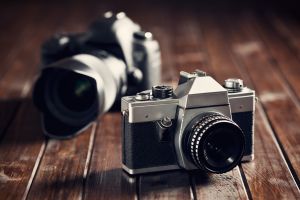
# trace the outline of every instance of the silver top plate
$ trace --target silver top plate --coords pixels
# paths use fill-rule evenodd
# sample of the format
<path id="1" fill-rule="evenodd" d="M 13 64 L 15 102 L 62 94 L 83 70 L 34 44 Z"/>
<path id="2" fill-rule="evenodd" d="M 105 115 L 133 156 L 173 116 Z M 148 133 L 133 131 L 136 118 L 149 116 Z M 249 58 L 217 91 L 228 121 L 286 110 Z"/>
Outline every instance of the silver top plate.
<path id="1" fill-rule="evenodd" d="M 209 76 L 204 76 L 202 77 L 198 77 L 190 79 L 186 82 L 178 86 L 175 91 L 175 95 L 179 100 L 179 106 L 183 108 L 205 107 L 210 106 L 221 105 L 225 105 L 229 103 L 228 101 L 227 90 L 211 77 Z"/>

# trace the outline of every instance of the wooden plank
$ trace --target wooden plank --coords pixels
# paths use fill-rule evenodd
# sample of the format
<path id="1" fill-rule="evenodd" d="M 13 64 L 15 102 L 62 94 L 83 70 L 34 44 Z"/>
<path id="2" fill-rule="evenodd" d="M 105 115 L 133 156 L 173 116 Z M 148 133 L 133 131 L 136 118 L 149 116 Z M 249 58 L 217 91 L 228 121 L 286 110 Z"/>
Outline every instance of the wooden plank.
<path id="1" fill-rule="evenodd" d="M 1 179 L 0 187 L 1 199 L 21 199 L 27 190 L 27 184 L 31 177 L 31 172 L 35 167 L 36 159 L 40 157 L 40 153 L 42 152 L 44 147 L 43 142 L 43 138 L 40 132 L 40 119 L 37 120 L 37 115 L 31 103 L 24 102 L 24 99 L 20 110 L 14 119 L 11 125 L 2 139 L 0 145 L 1 159 L 0 163 Z M 3 110 L 1 110 L 1 116 L 7 116 L 8 119 L 11 118 L 18 105 L 21 100 L 18 98 L 25 97 L 28 93 L 28 89 L 22 80 L 17 75 L 20 73 L 24 73 L 22 78 L 27 76 L 28 79 L 32 79 L 33 72 L 34 68 L 20 68 L 20 62 L 13 60 L 13 62 L 9 63 L 9 70 L 0 81 L 0 94 Z M 32 49 L 32 43 L 26 43 L 24 49 L 19 53 L 26 57 L 23 62 L 29 65 L 35 64 L 34 62 L 29 54 Z M 41 12 L 37 9 L 33 9 L 29 19 L 26 24 L 29 28 L 33 28 L 35 24 L 33 22 L 34 17 Z M 2 122 L 4 125 L 9 122 L 9 120 Z M 4 106 L 9 105 L 9 108 Z"/>
<path id="2" fill-rule="evenodd" d="M 15 106 L 18 106 L 18 102 L 13 99 L 18 99 L 22 102 L 21 107 L 13 121 L 9 127 L 1 141 L 0 147 L 1 157 L 1 165 L 0 169 L 1 173 L 1 180 L 0 187 L 1 199 L 20 199 L 26 197 L 32 181 L 45 147 L 44 138 L 40 125 L 40 117 L 31 102 L 27 102 L 28 100 L 20 99 L 29 96 L 30 87 L 34 79 L 33 78 L 37 68 L 39 57 L 39 45 L 48 29 L 50 27 L 54 25 L 56 21 L 49 16 L 44 18 L 40 18 L 45 8 L 47 7 L 37 6 L 37 12 L 32 13 L 32 19 L 25 24 L 30 30 L 28 37 L 32 40 L 23 44 L 22 50 L 17 60 L 16 57 L 10 65 L 9 69 L 5 74 L 0 81 L 0 95 L 1 99 L 6 100 L 12 103 L 16 102 Z M 48 27 L 42 26 L 42 25 L 47 23 Z M 39 30 L 35 28 L 39 26 Z"/>
<path id="3" fill-rule="evenodd" d="M 175 170 L 177 171 L 164 172 L 152 174 L 144 175 L 139 178 L 139 199 L 195 199 L 191 191 L 189 178 L 186 171 L 181 171 Z"/>
<path id="4" fill-rule="evenodd" d="M 68 140 L 58 140 L 51 139 L 47 144 L 43 158 L 33 182 L 27 199 L 82 199 L 83 187 L 85 177 L 84 175 L 85 171 L 88 166 L 89 152 L 92 148 L 94 132 L 97 124 L 94 125 L 82 133 L 78 136 Z"/>
<path id="5" fill-rule="evenodd" d="M 300 27 L 299 20 L 296 20 L 294 17 L 281 14 L 282 15 L 275 13 L 268 13 L 266 17 L 267 19 L 272 25 L 278 35 L 282 38 L 284 42 L 290 46 L 296 53 L 299 59 L 300 57 Z"/>
<path id="6" fill-rule="evenodd" d="M 153 15 L 148 13 L 142 12 L 148 9 L 146 7 L 136 14 L 137 19 L 138 21 L 138 16 L 143 17 L 141 25 L 144 27 L 148 27 L 148 30 L 153 32 L 154 36 L 160 43 L 162 54 L 162 79 L 163 83 L 167 84 L 171 84 L 175 85 L 178 80 L 178 75 L 177 70 L 175 67 L 176 59 L 174 52 L 175 51 L 173 42 L 176 37 L 173 31 L 174 27 L 173 21 L 171 20 L 173 11 L 168 8 L 155 8 L 156 12 L 154 19 Z M 142 175 L 139 178 L 137 183 L 139 187 L 137 192 L 139 199 L 191 199 L 189 178 L 187 173 L 175 171 L 171 172 L 166 172 Z M 158 21 L 157 19 L 162 19 Z"/>
<path id="7" fill-rule="evenodd" d="M 171 16 L 171 12 L 170 8 L 153 6 L 152 9 L 155 10 L 155 17 L 149 13 L 145 14 L 145 10 L 149 10 L 149 6 L 144 5 L 144 9 L 141 9 L 135 16 L 138 21 L 141 21 L 140 25 L 148 29 L 146 30 L 152 32 L 156 40 L 158 40 L 160 46 L 162 63 L 161 75 L 162 77 L 162 82 L 168 84 L 174 84 L 177 80 L 176 81 L 177 73 L 174 68 L 175 64 L 174 53 L 173 37 L 175 40 L 173 32 L 174 26 L 172 19 L 170 21 Z M 140 20 L 138 19 L 142 16 L 143 18 Z"/>
<path id="8" fill-rule="evenodd" d="M 182 69 L 190 71 L 199 68 L 207 72 L 211 75 L 215 73 L 214 69 L 219 70 L 221 75 L 225 71 L 217 65 L 216 66 L 215 60 L 210 59 L 210 52 L 207 52 L 203 49 L 206 48 L 210 51 L 214 49 L 205 47 L 207 40 L 212 45 L 212 37 L 208 38 L 208 36 L 203 34 L 198 28 L 200 23 L 198 22 L 199 18 L 195 16 L 188 18 L 188 14 L 182 16 L 185 16 L 175 21 L 180 24 L 175 32 L 177 39 L 175 40 L 177 52 L 176 57 L 181 59 L 177 59 L 177 64 L 178 70 Z M 246 199 L 248 198 L 240 172 L 238 167 L 232 171 L 224 174 L 192 174 L 191 177 L 193 184 L 194 193 L 195 193 L 198 199 L 220 199 L 218 198 L 227 199 Z M 211 62 L 214 62 L 215 68 L 210 67 Z M 187 67 L 180 68 L 182 65 Z"/>
<path id="9" fill-rule="evenodd" d="M 282 39 L 274 27 L 264 17 L 260 17 L 253 21 L 253 25 L 255 26 L 251 27 L 255 29 L 259 32 L 260 36 L 271 54 L 273 59 L 276 63 L 275 67 L 276 66 L 280 71 L 288 82 L 290 86 L 294 92 L 294 94 L 297 98 L 299 105 L 300 95 L 300 57 L 297 57 L 297 53 L 295 49 L 289 47 L 289 42 Z"/>
<path id="10" fill-rule="evenodd" d="M 26 50 L 26 45 L 22 45 L 20 48 L 20 43 L 22 44 L 28 41 L 28 34 L 32 33 L 31 27 L 27 23 L 31 23 L 38 11 L 37 7 L 26 6 L 22 9 L 17 5 L 16 11 L 22 10 L 25 16 L 19 20 L 19 23 L 13 23 L 12 14 L 6 19 L 8 24 L 5 31 L 1 32 L 0 37 L 0 54 L 4 56 L 1 58 L 0 73 L 0 80 L 12 66 L 16 64 L 15 57 L 21 56 Z M 17 110 L 20 100 L 18 100 L 18 94 L 14 97 L 10 96 L 10 94 L 7 94 L 10 89 L 11 85 L 7 85 L 9 84 L 5 80 L 4 85 L 2 81 L 2 87 L 0 93 L 0 138 L 6 130 Z M 7 36 L 14 38 L 15 39 L 8 39 Z M 5 98 L 6 95 L 10 98 Z M 8 10 L 11 11 L 12 8 Z"/>
<path id="11" fill-rule="evenodd" d="M 276 139 L 273 132 L 268 123 L 264 112 L 261 106 L 257 106 L 255 137 L 255 160 L 248 163 L 243 163 L 242 167 L 244 172 L 253 198 L 263 199 L 271 197 L 278 198 L 287 198 L 296 199 L 299 195 L 296 184 L 282 155 Z M 241 16 L 235 16 L 234 18 L 226 19 L 222 18 L 222 22 L 216 20 L 210 22 L 212 27 L 219 27 L 215 34 L 219 36 L 222 32 L 222 37 L 214 38 L 220 49 L 224 49 L 223 54 L 214 54 L 220 59 L 221 57 L 221 63 L 226 62 L 230 69 L 234 71 L 244 78 L 250 76 L 251 80 L 247 79 L 250 86 L 255 86 L 256 91 L 260 94 L 262 91 L 262 85 L 266 85 L 266 83 L 269 78 L 275 82 L 275 88 L 280 88 L 279 85 L 278 79 L 269 66 L 267 58 L 268 58 L 266 51 L 254 52 L 258 49 L 257 45 L 259 44 L 258 39 L 254 40 L 256 33 L 247 29 L 247 31 L 243 31 L 243 26 L 248 23 L 242 20 L 236 20 L 241 18 Z M 267 74 L 266 78 L 261 79 L 261 74 Z M 269 92 L 273 87 L 264 89 Z"/>
<path id="12" fill-rule="evenodd" d="M 184 70 L 188 72 L 192 72 L 196 70 L 196 69 L 200 69 L 204 71 L 208 74 L 212 74 L 213 72 L 209 65 L 209 58 L 207 52 L 203 51 L 204 47 L 203 45 L 204 43 L 202 34 L 199 30 L 195 20 L 195 16 L 190 14 L 185 11 L 181 15 L 177 17 L 176 23 L 180 23 L 180 26 L 175 26 L 175 30 L 173 31 L 174 37 L 173 41 L 174 45 L 175 57 L 174 55 L 175 62 L 174 66 L 177 71 L 177 78 L 179 78 L 179 71 Z"/>
<path id="13" fill-rule="evenodd" d="M 15 62 L 15 58 L 22 55 L 26 46 L 28 42 L 31 38 L 30 38 L 33 32 L 32 26 L 27 25 L 37 20 L 36 19 L 37 13 L 40 12 L 38 6 L 34 5 L 27 5 L 23 6 L 18 6 L 14 9 L 9 7 L 8 12 L 12 14 L 2 26 L 1 29 L 6 31 L 0 32 L 0 52 L 2 56 L 1 64 L 0 69 L 0 79 L 5 75 L 6 71 L 10 69 L 13 62 Z M 15 21 L 16 16 L 15 12 L 21 12 L 24 16 L 19 18 L 17 24 Z"/>
<path id="14" fill-rule="evenodd" d="M 121 168 L 121 116 L 119 112 L 117 113 L 113 113 L 105 114 L 100 120 L 99 127 L 97 128 L 92 156 L 85 186 L 84 199 L 132 199 L 136 198 L 136 182 L 135 177 L 131 177 L 126 174 Z"/>
<path id="15" fill-rule="evenodd" d="M 80 135 L 68 140 L 58 140 L 50 139 L 47 144 L 43 158 L 31 187 L 28 199 L 82 199 L 84 192 L 84 187 L 92 149 L 93 147 L 96 124 L 93 124 L 93 126 L 82 133 Z M 63 24 L 61 24 L 62 29 L 73 31 L 78 31 L 85 30 L 89 23 L 94 12 L 90 12 L 97 8 L 92 9 L 88 6 L 82 7 L 82 4 L 77 2 L 71 5 L 66 4 L 64 9 L 61 10 L 63 15 L 63 10 L 72 10 L 65 19 Z M 55 162 L 53 159 L 53 155 L 55 155 Z M 102 10 L 97 7 L 98 11 Z"/>
<path id="16" fill-rule="evenodd" d="M 263 113 L 263 109 L 259 105 L 256 115 L 256 125 L 254 142 L 255 146 L 255 160 L 251 162 L 241 164 L 249 185 L 253 199 L 299 199 L 300 195 L 299 191 L 286 163 L 282 157 L 280 150 L 273 132 L 267 120 L 267 117 Z"/>
<path id="17" fill-rule="evenodd" d="M 43 144 L 44 138 L 42 134 L 41 135 L 42 131 L 39 125 L 40 123 L 39 115 L 33 107 L 32 103 L 27 101 L 23 103 L 21 107 L 12 124 L 5 135 L 0 144 L 0 199 L 19 199 L 23 198 L 24 194 L 26 193 L 28 181 L 31 179 L 31 172 L 34 170 L 36 161 L 41 156 L 40 154 L 43 150 L 44 146 Z"/>
<path id="18" fill-rule="evenodd" d="M 238 167 L 237 167 L 232 170 L 226 173 L 222 174 L 208 174 L 204 173 L 192 174 L 192 178 L 193 180 L 196 193 L 197 199 L 248 199 L 248 197 L 242 182 L 240 171 Z"/>
<path id="19" fill-rule="evenodd" d="M 240 23 L 243 32 L 246 36 L 247 41 L 255 39 L 254 41 L 258 41 L 258 47 L 248 54 L 243 55 L 237 49 L 235 54 L 238 54 L 242 60 L 249 76 L 250 76 L 253 82 L 265 109 L 269 119 L 282 147 L 288 158 L 286 158 L 289 163 L 297 175 L 295 179 L 298 183 L 300 172 L 300 162 L 298 158 L 300 154 L 299 146 L 300 136 L 299 126 L 300 122 L 300 110 L 297 102 L 293 101 L 293 96 L 288 92 L 284 81 L 281 75 L 269 61 L 273 55 L 269 55 L 263 44 L 259 39 L 254 31 L 254 26 L 256 25 L 250 22 L 256 23 L 245 16 L 245 21 Z M 262 79 L 261 80 L 260 74 L 269 74 Z M 245 34 L 252 35 L 252 38 Z M 248 44 L 244 42 L 243 44 Z"/>

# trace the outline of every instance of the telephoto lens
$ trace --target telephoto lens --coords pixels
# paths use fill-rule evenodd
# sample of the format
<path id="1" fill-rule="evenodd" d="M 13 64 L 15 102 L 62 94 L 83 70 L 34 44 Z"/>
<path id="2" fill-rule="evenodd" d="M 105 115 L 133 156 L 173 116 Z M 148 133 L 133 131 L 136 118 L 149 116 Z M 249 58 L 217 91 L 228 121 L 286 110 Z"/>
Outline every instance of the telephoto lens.
<path id="1" fill-rule="evenodd" d="M 209 172 L 218 173 L 223 173 L 228 171 L 234 168 L 241 160 L 244 152 L 245 144 L 245 140 L 244 135 L 242 131 L 237 124 L 227 117 L 219 113 L 206 113 L 202 114 L 191 121 L 187 127 L 184 140 L 185 151 L 189 158 L 191 162 L 195 164 L 199 168 Z"/>
<path id="2" fill-rule="evenodd" d="M 41 53 L 42 61 L 42 70 L 35 84 L 33 94 L 33 99 L 35 104 L 42 114 L 42 122 L 45 134 L 48 136 L 58 138 L 69 138 L 80 132 L 86 128 L 101 114 L 106 112 L 117 103 L 121 96 L 128 94 L 136 93 L 137 91 L 149 89 L 154 85 L 158 84 L 160 80 L 160 55 L 159 46 L 156 40 L 154 40 L 151 33 L 141 31 L 140 26 L 131 21 L 124 13 L 120 13 L 114 14 L 108 11 L 102 18 L 92 23 L 88 31 L 83 33 L 61 34 L 55 35 L 43 44 Z M 152 37 L 145 37 L 150 34 Z"/>

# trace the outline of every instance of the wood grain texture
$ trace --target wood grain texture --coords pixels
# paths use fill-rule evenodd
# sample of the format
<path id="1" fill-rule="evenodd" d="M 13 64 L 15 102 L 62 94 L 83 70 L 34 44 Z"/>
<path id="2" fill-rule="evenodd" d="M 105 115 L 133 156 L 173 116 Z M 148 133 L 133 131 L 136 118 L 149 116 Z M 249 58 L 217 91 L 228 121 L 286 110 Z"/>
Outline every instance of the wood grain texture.
<path id="1" fill-rule="evenodd" d="M 29 101 L 23 103 L 18 113 L 15 117 L 14 120 L 4 136 L 0 144 L 0 199 L 20 199 L 27 195 L 27 186 L 31 178 L 31 174 L 35 167 L 35 163 L 39 160 L 40 154 L 44 147 L 43 146 L 44 138 L 42 134 L 42 131 L 39 125 L 40 123 L 39 115 L 35 110 L 31 102 Z"/>
<path id="2" fill-rule="evenodd" d="M 281 72 L 283 77 L 288 81 L 289 85 L 293 90 L 298 100 L 298 105 L 299 107 L 300 93 L 300 57 L 297 57 L 297 53 L 296 53 L 295 49 L 290 48 L 287 41 L 283 40 L 268 20 L 263 17 L 252 17 L 248 22 L 253 25 L 252 27 L 258 32 L 265 43 L 267 49 L 273 57 L 273 61 L 275 61 L 277 66 Z"/>
<path id="3" fill-rule="evenodd" d="M 96 124 L 95 124 L 77 137 L 67 140 L 59 141 L 52 139 L 48 141 L 43 158 L 33 182 L 27 199 L 81 199 L 83 194 L 83 186 L 85 179 L 84 175 L 89 151 L 89 142 L 91 146 L 93 144 L 89 141 L 94 138 L 90 136 L 94 134 Z"/>
<path id="4" fill-rule="evenodd" d="M 196 22 L 195 17 L 190 19 L 183 17 L 179 22 L 181 21 L 182 25 L 179 30 L 180 36 L 176 41 L 177 45 L 183 45 L 181 46 L 176 46 L 178 53 L 177 58 L 181 55 L 189 55 L 195 57 L 193 62 L 191 58 L 186 60 L 184 64 L 181 58 L 179 64 L 185 66 L 191 66 L 180 68 L 190 71 L 199 68 L 211 74 L 214 72 L 212 68 L 209 67 L 211 62 L 215 62 L 209 58 L 210 52 L 206 52 L 203 48 L 207 48 L 207 50 L 212 50 L 217 46 L 211 47 L 205 46 L 204 40 L 210 42 L 214 40 L 212 34 L 212 30 L 205 26 L 206 30 L 209 31 L 210 38 L 207 39 L 208 35 L 203 35 L 199 28 L 200 23 L 197 20 Z M 196 174 L 192 177 L 194 183 L 194 187 L 197 198 L 202 199 L 216 199 L 221 198 L 230 199 L 230 197 L 236 199 L 248 199 L 248 198 L 241 175 L 237 167 L 234 171 L 220 175 L 216 174 L 207 175 Z"/>
<path id="5" fill-rule="evenodd" d="M 0 7 L 0 28 L 5 31 L 0 32 L 0 68 L 0 199 L 217 199 L 299 199 L 299 188 L 294 179 L 299 180 L 299 84 L 299 70 L 298 22 L 284 18 L 285 23 L 281 25 L 269 18 L 262 20 L 254 14 L 242 16 L 236 13 L 206 12 L 200 6 L 186 3 L 173 5 L 169 3 L 136 2 L 132 1 L 72 2 L 59 2 L 19 4 L 5 4 Z M 175 86 L 178 80 L 180 70 L 191 71 L 200 68 L 216 78 L 220 82 L 229 77 L 243 78 L 246 84 L 253 87 L 257 90 L 261 100 L 257 108 L 256 118 L 255 157 L 253 162 L 246 163 L 225 174 L 187 173 L 183 171 L 175 171 L 134 176 L 130 176 L 121 170 L 121 113 L 108 113 L 103 116 L 91 127 L 77 137 L 69 140 L 45 140 L 40 125 L 39 115 L 30 101 L 24 100 L 29 95 L 34 78 L 38 71 L 40 44 L 53 33 L 59 31 L 73 32 L 85 31 L 88 23 L 110 8 L 116 11 L 123 10 L 146 30 L 152 31 L 160 43 L 162 50 L 163 82 Z M 232 17 L 228 23 L 227 15 Z"/>
<path id="6" fill-rule="evenodd" d="M 254 137 L 255 150 L 254 161 L 242 164 L 243 171 L 245 174 L 253 199 L 300 199 L 300 194 L 294 179 L 293 178 L 286 163 L 283 158 L 280 151 L 276 140 L 265 116 L 264 115 L 261 107 L 258 107 L 256 114 L 255 139 Z"/>
<path id="7" fill-rule="evenodd" d="M 4 16 L 1 20 L 1 24 L 2 30 L 7 30 L 0 33 L 0 53 L 1 57 L 0 78 L 0 96 L 0 137 L 4 133 L 15 115 L 20 102 L 19 98 L 25 95 L 21 92 L 24 88 L 21 86 L 19 91 L 20 92 L 14 95 L 10 93 L 14 88 L 16 84 L 15 81 L 17 77 L 15 73 L 14 76 L 6 75 L 7 70 L 13 70 L 17 65 L 21 63 L 20 61 L 16 61 L 16 57 L 20 57 L 29 50 L 27 45 L 22 45 L 20 48 L 20 43 L 24 44 L 23 43 L 28 40 L 28 35 L 32 32 L 30 24 L 35 18 L 38 12 L 38 7 L 28 6 L 24 6 L 22 10 L 20 6 L 15 8 L 17 12 L 18 11 L 23 11 L 26 16 L 20 19 L 20 23 L 11 23 L 11 19 L 14 15 L 12 11 L 12 7 L 9 7 L 4 14 Z M 6 38 L 8 34 L 13 38 Z"/>
<path id="8" fill-rule="evenodd" d="M 289 47 L 293 49 L 298 57 L 299 59 L 300 57 L 300 29 L 299 20 L 295 19 L 291 16 L 287 16 L 273 13 L 269 13 L 264 17 L 266 17 L 278 34 Z"/>
<path id="9" fill-rule="evenodd" d="M 189 175 L 184 171 L 173 171 L 169 172 L 165 172 L 140 176 L 139 181 L 139 199 L 151 199 L 149 200 L 157 199 L 155 200 L 162 199 L 175 199 L 173 200 L 180 199 L 194 199 L 193 194 L 190 187 Z"/>
<path id="10" fill-rule="evenodd" d="M 202 69 L 210 74 L 212 73 L 212 69 L 208 67 L 209 60 L 208 55 L 203 49 L 203 38 L 201 37 L 201 33 L 197 27 L 199 26 L 193 15 L 192 16 L 182 11 L 181 15 L 176 17 L 176 21 L 177 27 L 174 23 L 174 31 L 172 32 L 174 38 L 173 47 L 175 54 L 173 58 L 175 60 L 175 64 L 177 73 L 177 77 L 173 77 L 174 80 L 178 79 L 179 71 L 181 70 L 185 70 L 190 72 L 196 69 Z M 194 174 L 190 177 L 193 181 L 193 186 L 195 198 L 204 199 L 208 199 L 220 198 L 220 197 L 229 199 L 230 197 L 234 198 L 247 199 L 247 195 L 243 185 L 242 179 L 237 168 L 234 173 L 229 173 L 221 175 L 211 175 L 210 178 L 203 182 L 201 182 L 206 175 L 198 174 Z M 221 188 L 222 186 L 223 190 L 219 190 L 216 188 Z M 212 187 L 208 187 L 209 184 Z"/>
<path id="11" fill-rule="evenodd" d="M 264 199 L 268 197 L 289 198 L 295 199 L 300 195 L 296 184 L 282 155 L 276 140 L 272 131 L 268 125 L 266 118 L 262 123 L 262 116 L 264 112 L 260 106 L 257 110 L 255 137 L 255 159 L 253 162 L 242 164 L 243 170 L 246 174 L 247 181 L 250 187 L 251 194 L 254 199 Z M 230 26 L 231 18 L 229 20 L 225 18 L 221 25 L 214 20 L 211 27 L 219 27 L 216 33 L 226 32 L 225 33 L 219 40 L 215 38 L 216 43 L 218 43 L 220 49 L 226 49 L 222 54 L 224 55 L 214 54 L 220 58 L 224 57 L 221 62 L 227 62 L 230 70 L 240 70 L 240 76 L 244 78 L 248 75 L 252 78 L 252 73 L 257 79 L 248 80 L 248 84 L 254 86 L 260 92 L 260 87 L 268 78 L 261 79 L 258 71 L 262 72 L 267 67 L 267 62 L 257 62 L 261 61 L 260 56 L 264 57 L 262 51 L 254 56 L 253 52 L 257 50 L 258 41 L 246 36 L 249 35 L 242 31 L 241 25 L 246 23 L 242 20 L 235 20 L 241 22 Z M 271 69 L 266 69 L 273 80 L 275 79 L 276 75 L 271 75 Z M 235 56 L 249 56 L 241 61 Z M 241 66 L 245 66 L 248 70 L 246 71 L 240 68 Z M 238 55 L 231 57 L 234 53 L 235 51 Z M 276 184 L 275 180 L 276 180 L 283 185 Z M 257 69 L 257 72 L 255 69 L 255 65 Z M 230 59 L 226 60 L 225 57 Z M 260 68 L 264 65 L 263 69 Z M 255 35 L 253 32 L 251 35 Z M 234 63 L 240 63 L 238 65 Z M 269 182 L 275 182 L 272 184 Z M 231 48 L 226 48 L 226 46 Z"/>
<path id="12" fill-rule="evenodd" d="M 84 194 L 84 186 L 86 179 L 86 175 L 94 140 L 96 124 L 92 124 L 94 125 L 82 133 L 77 137 L 63 141 L 50 139 L 46 146 L 43 158 L 36 175 L 29 194 L 28 199 L 82 199 Z M 65 4 L 61 9 L 56 12 L 57 17 L 64 16 L 65 10 L 71 10 L 65 18 L 63 22 L 56 24 L 56 28 L 74 31 L 82 31 L 86 29 L 91 17 L 93 17 L 90 12 L 95 10 L 86 4 L 84 8 L 78 2 L 71 5 Z M 56 158 L 53 163 L 53 154 Z"/>
<path id="13" fill-rule="evenodd" d="M 196 192 L 197 199 L 249 199 L 243 184 L 239 168 L 237 167 L 232 170 L 226 173 L 222 174 L 215 174 L 197 173 L 191 175 L 194 183 L 194 188 Z"/>
<path id="14" fill-rule="evenodd" d="M 93 151 L 89 169 L 88 171 L 84 197 L 86 199 L 134 199 L 136 196 L 136 182 L 135 177 L 131 177 L 126 174 L 121 168 L 121 113 L 110 113 L 104 115 L 100 120 L 96 133 Z"/>
<path id="15" fill-rule="evenodd" d="M 137 21 L 142 20 L 142 23 L 146 30 L 151 30 L 155 37 L 160 43 L 161 50 L 162 54 L 162 81 L 167 84 L 171 84 L 175 85 L 178 79 L 178 75 L 175 63 L 176 63 L 176 54 L 173 41 L 176 41 L 176 35 L 173 30 L 177 28 L 176 27 L 173 20 L 171 20 L 173 11 L 169 7 L 157 8 L 157 15 L 154 19 L 151 14 L 142 12 L 148 8 L 141 9 L 144 7 L 142 5 L 140 9 L 132 13 L 132 17 L 136 19 Z M 137 191 L 139 199 L 188 199 L 192 198 L 190 191 L 189 177 L 187 173 L 174 171 L 172 172 L 157 173 L 151 174 L 138 176 L 137 182 L 138 186 L 138 191 Z M 131 12 L 127 14 L 131 16 Z M 156 20 L 158 17 L 159 21 Z"/>
<path id="16" fill-rule="evenodd" d="M 35 17 L 38 10 L 38 7 L 28 6 L 15 5 L 13 6 L 3 6 L 2 11 L 0 11 L 1 15 L 0 22 L 0 29 L 5 31 L 0 31 L 0 53 L 2 61 L 1 60 L 2 65 L 0 68 L 0 79 L 10 67 L 10 64 L 15 57 L 16 56 L 21 54 L 18 53 L 24 49 L 19 44 L 28 41 L 28 34 L 32 31 L 25 25 L 31 22 Z M 24 13 L 24 17 L 20 18 L 18 23 L 11 23 L 17 16 L 18 11 Z"/>
<path id="17" fill-rule="evenodd" d="M 42 30 L 34 32 L 32 29 L 40 23 L 45 22 L 43 19 L 36 20 L 41 12 L 37 7 L 29 7 L 34 9 L 29 12 L 29 17 L 23 26 L 27 27 L 31 29 L 28 33 L 28 37 L 33 37 L 32 42 L 34 43 L 26 43 L 17 55 L 18 60 L 14 57 L 9 63 L 9 69 L 1 79 L 0 82 L 0 88 L 1 103 L 6 102 L 8 104 L 2 104 L 4 109 L 1 111 L 1 115 L 9 117 L 11 112 L 15 112 L 21 101 L 22 101 L 21 106 L 11 123 L 1 141 L 0 149 L 1 153 L 1 182 L 0 186 L 1 194 L 0 199 L 20 199 L 26 196 L 32 179 L 31 172 L 35 170 L 40 159 L 40 156 L 44 148 L 44 141 L 40 125 L 40 120 L 38 115 L 31 102 L 20 99 L 26 97 L 29 93 L 30 87 L 36 67 L 25 68 L 24 62 L 25 63 L 30 66 L 38 65 L 34 58 L 34 57 L 38 55 L 30 51 L 33 50 L 38 51 L 36 44 L 40 38 L 39 34 L 42 34 Z M 8 119 L 5 123 L 9 123 Z"/>
<path id="18" fill-rule="evenodd" d="M 236 52 L 243 62 L 248 74 L 251 78 L 254 86 L 265 109 L 269 119 L 276 133 L 276 136 L 280 139 L 280 143 L 288 157 L 298 177 L 300 172 L 300 162 L 299 158 L 300 154 L 298 141 L 300 141 L 300 133 L 299 129 L 300 121 L 300 110 L 297 102 L 293 101 L 293 96 L 287 91 L 286 84 L 279 71 L 276 70 L 276 64 L 274 67 L 273 63 L 269 62 L 271 58 L 277 59 L 268 54 L 264 46 L 270 43 L 263 43 L 257 36 L 253 30 L 255 30 L 253 26 L 247 26 L 247 17 L 245 17 L 245 22 L 240 23 L 242 32 L 239 37 L 245 35 L 244 42 L 239 43 L 243 45 L 247 44 L 247 41 L 257 42 L 257 48 L 253 50 L 249 53 L 244 55 L 237 51 Z M 262 79 L 260 74 L 268 74 Z M 236 39 L 239 39 L 236 34 Z"/>
<path id="19" fill-rule="evenodd" d="M 35 74 L 36 74 L 38 65 L 40 44 L 47 30 L 45 27 L 35 30 L 35 27 L 46 23 L 49 27 L 56 22 L 49 18 L 39 17 L 43 12 L 43 7 L 35 5 L 30 5 L 29 20 L 23 25 L 27 28 L 23 31 L 29 30 L 26 37 L 31 38 L 31 42 L 27 42 L 23 44 L 20 52 L 12 60 L 9 66 L 9 70 L 5 74 L 0 81 L 0 95 L 2 99 L 10 104 L 10 107 L 6 107 L 0 111 L 6 115 L 13 110 L 5 110 L 12 107 L 16 110 L 21 101 L 21 107 L 12 121 L 1 141 L 0 149 L 1 153 L 1 163 L 3 163 L 2 169 L 4 180 L 1 184 L 1 199 L 18 199 L 25 198 L 30 188 L 31 183 L 37 168 L 45 147 L 44 138 L 40 125 L 40 117 L 32 104 L 32 102 L 26 99 L 30 93 L 31 84 L 33 83 Z"/>

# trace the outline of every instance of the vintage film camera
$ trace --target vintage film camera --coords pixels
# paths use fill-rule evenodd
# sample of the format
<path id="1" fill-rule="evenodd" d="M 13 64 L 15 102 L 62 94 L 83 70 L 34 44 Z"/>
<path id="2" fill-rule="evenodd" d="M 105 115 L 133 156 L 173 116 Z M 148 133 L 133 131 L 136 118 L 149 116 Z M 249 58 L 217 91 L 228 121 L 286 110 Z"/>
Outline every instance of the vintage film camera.
<path id="1" fill-rule="evenodd" d="M 159 84 L 160 78 L 160 69 L 161 63 L 159 46 L 157 41 L 153 39 L 151 32 L 142 32 L 140 26 L 133 22 L 123 13 L 114 14 L 111 12 L 106 12 L 104 17 L 92 23 L 88 31 L 83 33 L 55 35 L 43 44 L 42 49 L 42 68 L 41 73 L 34 87 L 33 98 L 35 104 L 42 113 L 42 121 L 44 130 L 46 135 L 57 138 L 68 138 L 80 132 L 93 122 L 98 115 L 108 111 L 121 96 L 134 94 L 139 91 L 149 89 L 155 84 Z"/>
<path id="2" fill-rule="evenodd" d="M 224 87 L 200 70 L 192 73 L 181 72 L 178 86 L 173 93 L 172 87 L 168 86 L 155 86 L 150 90 L 145 91 L 138 93 L 134 96 L 129 96 L 123 97 L 121 107 L 123 119 L 123 129 L 122 133 L 123 149 L 122 155 L 123 169 L 130 174 L 134 174 L 172 170 L 182 168 L 188 170 L 201 169 L 209 172 L 218 173 L 224 173 L 234 168 L 242 160 L 249 161 L 253 159 L 254 114 L 255 106 L 255 91 L 243 86 L 243 81 L 239 79 L 226 79 Z"/>

